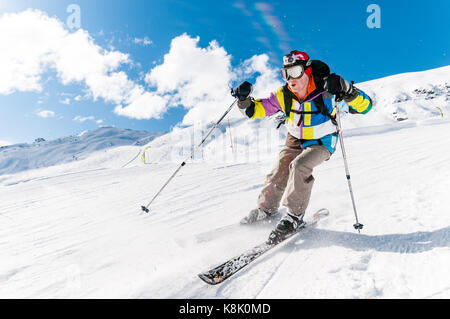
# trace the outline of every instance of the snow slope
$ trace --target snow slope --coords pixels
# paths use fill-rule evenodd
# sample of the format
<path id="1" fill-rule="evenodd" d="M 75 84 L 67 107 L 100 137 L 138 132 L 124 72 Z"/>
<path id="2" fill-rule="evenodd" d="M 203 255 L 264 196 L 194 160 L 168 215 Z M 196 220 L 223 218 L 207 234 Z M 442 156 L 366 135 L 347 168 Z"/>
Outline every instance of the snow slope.
<path id="1" fill-rule="evenodd" d="M 198 279 L 197 274 L 265 240 L 273 226 L 245 227 L 237 225 L 239 219 L 255 206 L 257 196 L 282 144 L 283 132 L 273 131 L 270 120 L 256 121 L 233 120 L 230 125 L 235 148 L 231 149 L 228 122 L 221 126 L 214 137 L 178 174 L 150 207 L 150 215 L 138 209 L 150 200 L 189 152 L 192 144 L 201 134 L 202 128 L 179 128 L 150 142 L 153 163 L 144 166 L 138 159 L 123 167 L 136 154 L 133 146 L 114 148 L 106 166 L 103 152 L 95 152 L 80 161 L 0 176 L 0 298 L 332 298 L 450 298 L 450 220 L 448 216 L 450 180 L 450 121 L 446 116 L 449 110 L 448 91 L 442 90 L 434 98 L 445 116 L 434 112 L 432 103 L 415 91 L 447 83 L 441 73 L 450 74 L 448 67 L 425 72 L 437 74 L 423 85 L 423 73 L 404 75 L 410 83 L 408 87 L 396 76 L 360 84 L 375 95 L 376 104 L 373 112 L 365 116 L 353 115 L 344 117 L 345 143 L 360 220 L 365 226 L 360 235 L 353 229 L 354 217 L 339 146 L 332 158 L 315 170 L 316 181 L 307 215 L 321 207 L 330 208 L 330 217 L 259 260 L 219 286 L 208 286 Z M 409 119 L 398 122 L 388 104 L 400 94 L 408 95 L 408 100 L 400 103 Z M 398 91 L 386 92 L 387 83 L 398 86 Z"/>

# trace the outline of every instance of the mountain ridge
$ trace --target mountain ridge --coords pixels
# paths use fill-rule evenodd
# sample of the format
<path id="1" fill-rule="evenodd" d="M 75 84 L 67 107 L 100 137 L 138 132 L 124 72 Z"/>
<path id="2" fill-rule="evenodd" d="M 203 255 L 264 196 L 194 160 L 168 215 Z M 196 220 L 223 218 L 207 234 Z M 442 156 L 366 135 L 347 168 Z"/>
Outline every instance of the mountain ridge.
<path id="1" fill-rule="evenodd" d="M 12 174 L 31 169 L 46 167 L 80 160 L 85 158 L 95 152 L 115 147 L 131 145 L 140 146 L 144 145 L 163 133 L 155 133 L 144 131 L 139 131 L 105 126 L 90 131 L 86 131 L 79 134 L 55 139 L 47 141 L 41 138 L 37 138 L 34 143 L 22 143 L 4 146 L 0 147 L 0 174 Z"/>

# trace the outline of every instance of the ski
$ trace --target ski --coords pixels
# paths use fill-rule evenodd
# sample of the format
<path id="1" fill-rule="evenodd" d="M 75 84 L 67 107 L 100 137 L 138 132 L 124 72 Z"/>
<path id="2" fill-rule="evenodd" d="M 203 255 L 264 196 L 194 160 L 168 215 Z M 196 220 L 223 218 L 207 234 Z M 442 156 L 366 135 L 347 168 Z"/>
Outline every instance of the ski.
<path id="1" fill-rule="evenodd" d="M 256 246 L 249 250 L 235 257 L 208 271 L 198 274 L 201 279 L 208 284 L 213 285 L 221 283 L 239 271 L 259 257 L 278 245 L 285 242 L 305 228 L 313 226 L 321 219 L 329 215 L 328 209 L 322 208 L 314 213 L 312 219 L 304 222 L 303 224 L 299 226 L 297 230 L 288 236 L 283 240 L 275 244 L 269 244 L 265 242 Z"/>

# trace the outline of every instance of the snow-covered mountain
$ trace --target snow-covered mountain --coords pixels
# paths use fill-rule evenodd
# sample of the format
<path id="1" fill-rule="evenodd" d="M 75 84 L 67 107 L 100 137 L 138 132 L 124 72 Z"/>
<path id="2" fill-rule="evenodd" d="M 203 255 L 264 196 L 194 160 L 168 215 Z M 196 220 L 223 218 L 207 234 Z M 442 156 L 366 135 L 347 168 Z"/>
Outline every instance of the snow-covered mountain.
<path id="1" fill-rule="evenodd" d="M 0 147 L 0 175 L 16 173 L 22 171 L 82 160 L 96 152 L 103 151 L 116 147 L 130 145 L 141 146 L 146 144 L 163 133 L 154 133 L 109 127 L 102 127 L 92 131 L 85 131 L 76 136 L 71 136 L 48 141 L 38 137 L 33 144 L 26 143 L 4 146 Z"/>
<path id="2" fill-rule="evenodd" d="M 400 74 L 358 84 L 363 89 L 374 99 L 376 106 L 375 111 L 400 121 L 408 119 L 413 120 L 421 120 L 429 118 L 442 116 L 450 111 L 450 66 L 425 71 Z"/>
<path id="3" fill-rule="evenodd" d="M 133 145 L 141 136 L 123 146 L 109 147 L 110 135 L 100 139 L 100 132 L 86 133 L 98 136 L 97 143 L 108 148 L 85 150 L 76 162 L 69 157 L 78 153 L 72 150 L 70 138 L 63 144 L 67 155 L 63 160 L 49 163 L 48 152 L 28 153 L 43 146 L 8 146 L 5 150 L 15 150 L 0 168 L 11 167 L 11 162 L 29 153 L 41 158 L 46 167 L 0 175 L 0 298 L 349 298 L 450 298 L 450 223 L 448 216 L 450 180 L 450 147 L 445 143 L 450 139 L 449 98 L 450 66 L 423 72 L 403 74 L 357 84 L 374 98 L 374 109 L 366 115 L 348 115 L 343 118 L 345 143 L 360 222 L 366 225 L 360 235 L 353 229 L 354 217 L 339 146 L 329 161 L 315 169 L 315 183 L 307 214 L 325 206 L 332 212 L 327 219 L 268 254 L 221 285 L 208 287 L 196 275 L 265 240 L 273 226 L 241 227 L 237 223 L 255 204 L 266 175 L 275 163 L 286 131 L 276 131 L 270 119 L 252 121 L 233 117 L 223 122 L 208 141 L 183 168 L 151 206 L 149 214 L 143 213 L 139 206 L 147 204 L 211 126 L 179 127 L 142 145 Z M 149 146 L 150 164 L 144 165 L 137 156 Z"/>

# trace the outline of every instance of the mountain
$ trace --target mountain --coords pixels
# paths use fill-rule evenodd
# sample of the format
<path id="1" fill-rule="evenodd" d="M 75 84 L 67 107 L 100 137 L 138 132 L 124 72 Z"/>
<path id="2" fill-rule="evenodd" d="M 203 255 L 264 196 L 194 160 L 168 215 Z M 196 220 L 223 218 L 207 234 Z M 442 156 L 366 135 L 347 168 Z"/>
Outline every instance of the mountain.
<path id="1" fill-rule="evenodd" d="M 31 169 L 35 169 L 45 167 L 82 160 L 89 156 L 93 153 L 121 146 L 131 145 L 138 146 L 145 145 L 156 137 L 162 135 L 162 133 L 152 133 L 144 131 L 137 131 L 129 129 L 123 129 L 112 127 L 102 127 L 92 131 L 86 131 L 76 136 L 71 136 L 48 141 L 41 138 L 37 138 L 34 143 L 29 144 L 27 143 L 11 145 L 0 147 L 0 175 L 7 174 L 11 174 Z"/>
<path id="2" fill-rule="evenodd" d="M 415 72 L 400 74 L 366 82 L 360 83 L 359 86 L 369 94 L 374 99 L 377 110 L 387 116 L 395 119 L 399 121 L 408 119 L 411 120 L 421 120 L 429 118 L 442 116 L 450 111 L 450 66 L 419 72 Z"/>
<path id="3" fill-rule="evenodd" d="M 450 138 L 448 87 L 450 67 L 422 72 L 403 74 L 358 84 L 374 98 L 374 109 L 366 115 L 346 115 L 343 119 L 344 139 L 359 220 L 364 226 L 360 234 L 353 229 L 354 217 L 340 147 L 330 159 L 315 169 L 313 191 L 305 219 L 318 208 L 325 207 L 331 211 L 329 217 L 260 259 L 221 285 L 208 287 L 196 275 L 266 240 L 274 224 L 243 228 L 237 222 L 253 208 L 266 177 L 277 160 L 286 131 L 275 129 L 270 119 L 254 121 L 234 117 L 221 123 L 215 133 L 171 181 L 145 213 L 141 210 L 160 189 L 211 126 L 177 127 L 169 133 L 156 137 L 144 145 L 133 145 L 141 136 L 128 140 L 124 146 L 110 147 L 124 132 L 110 135 L 108 130 L 89 133 L 99 146 L 84 141 L 83 155 L 76 161 L 69 158 L 78 152 L 72 151 L 71 139 L 84 139 L 85 135 L 54 141 L 45 152 L 41 146 L 17 145 L 2 150 L 14 150 L 10 162 L 26 156 L 20 153 L 33 155 L 45 165 L 52 160 L 48 152 L 59 157 L 62 151 L 67 152 L 64 163 L 0 176 L 0 298 L 214 298 L 218 299 L 327 298 L 403 298 L 450 298 L 450 243 L 450 222 L 448 216 L 450 204 L 450 149 L 446 143 Z M 145 166 L 138 157 L 148 146 L 149 163 Z"/>

